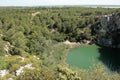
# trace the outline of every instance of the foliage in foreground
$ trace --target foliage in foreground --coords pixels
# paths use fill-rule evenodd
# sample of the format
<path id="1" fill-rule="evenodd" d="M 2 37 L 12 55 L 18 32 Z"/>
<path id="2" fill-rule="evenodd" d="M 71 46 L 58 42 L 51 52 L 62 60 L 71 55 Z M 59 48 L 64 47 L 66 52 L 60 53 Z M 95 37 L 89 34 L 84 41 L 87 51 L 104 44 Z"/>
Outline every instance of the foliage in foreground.
<path id="1" fill-rule="evenodd" d="M 18 80 L 119 80 L 120 78 L 120 74 L 116 73 L 106 73 L 105 68 L 99 64 L 97 65 L 95 65 L 93 70 L 91 71 L 84 70 L 82 69 L 83 70 L 77 69 L 70 69 L 64 65 L 59 65 L 56 67 L 44 67 L 46 66 L 39 68 L 41 69 L 34 69 L 30 70 L 26 69 L 25 70 L 20 76 L 14 77 L 13 78 L 13 79 Z M 6 77 L 2 78 L 5 79 L 5 78 Z"/>

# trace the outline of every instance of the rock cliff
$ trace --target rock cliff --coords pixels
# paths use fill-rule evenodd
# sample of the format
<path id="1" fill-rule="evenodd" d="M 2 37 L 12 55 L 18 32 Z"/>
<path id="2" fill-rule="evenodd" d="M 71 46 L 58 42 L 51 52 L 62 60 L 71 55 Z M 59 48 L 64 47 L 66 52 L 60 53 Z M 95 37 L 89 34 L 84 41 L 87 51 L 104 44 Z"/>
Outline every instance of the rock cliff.
<path id="1" fill-rule="evenodd" d="M 118 14 L 113 14 L 105 15 L 101 16 L 99 21 L 95 24 L 92 26 L 92 31 L 93 33 L 92 34 L 96 36 L 96 40 L 95 40 L 97 44 L 104 46 L 116 48 L 120 48 L 120 13 Z"/>

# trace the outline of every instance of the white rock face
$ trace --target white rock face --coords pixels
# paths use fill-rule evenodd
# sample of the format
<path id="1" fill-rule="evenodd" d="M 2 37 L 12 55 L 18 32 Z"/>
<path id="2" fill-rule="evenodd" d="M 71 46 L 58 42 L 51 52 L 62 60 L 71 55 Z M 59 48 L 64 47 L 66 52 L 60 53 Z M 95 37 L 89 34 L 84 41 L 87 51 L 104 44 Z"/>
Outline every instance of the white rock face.
<path id="1" fill-rule="evenodd" d="M 13 80 L 13 78 L 9 78 L 6 80 Z"/>
<path id="2" fill-rule="evenodd" d="M 4 34 L 0 34 L 0 37 L 4 36 L 2 35 Z"/>
<path id="3" fill-rule="evenodd" d="M 7 70 L 0 70 L 0 77 L 3 77 L 9 73 L 9 71 Z"/>
<path id="4" fill-rule="evenodd" d="M 21 66 L 17 71 L 16 69 L 16 76 L 18 76 L 25 71 L 22 71 L 25 69 L 23 68 L 34 69 L 32 66 L 32 64 L 26 64 L 25 66 Z"/>
<path id="5" fill-rule="evenodd" d="M 35 58 L 39 60 L 40 58 L 36 56 L 32 56 Z"/>
<path id="6" fill-rule="evenodd" d="M 5 44 L 4 49 L 6 51 L 7 55 L 8 53 L 9 48 L 7 44 L 6 46 Z"/>
<path id="7" fill-rule="evenodd" d="M 17 70 L 16 71 L 16 76 L 19 76 L 23 71 L 24 67 L 22 66 Z"/>
<path id="8" fill-rule="evenodd" d="M 24 66 L 24 68 L 33 69 L 32 64 L 28 64 Z"/>
<path id="9" fill-rule="evenodd" d="M 39 12 L 36 12 L 32 13 L 32 15 L 33 17 L 41 13 Z"/>
<path id="10" fill-rule="evenodd" d="M 20 56 L 19 58 L 22 59 L 23 62 L 25 60 L 25 58 Z"/>
<path id="11" fill-rule="evenodd" d="M 8 55 L 10 55 L 9 52 L 10 47 L 15 47 L 13 46 L 8 42 L 6 42 L 8 43 L 3 46 L 5 47 L 3 47 L 7 54 Z"/>

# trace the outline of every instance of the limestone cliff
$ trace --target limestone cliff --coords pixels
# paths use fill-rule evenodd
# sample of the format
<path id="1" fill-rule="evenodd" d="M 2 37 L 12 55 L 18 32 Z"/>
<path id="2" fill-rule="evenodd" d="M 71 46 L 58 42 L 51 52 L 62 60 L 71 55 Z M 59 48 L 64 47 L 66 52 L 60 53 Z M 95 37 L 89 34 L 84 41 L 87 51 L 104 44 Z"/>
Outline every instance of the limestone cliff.
<path id="1" fill-rule="evenodd" d="M 92 31 L 93 33 L 96 37 L 96 43 L 103 46 L 111 47 L 116 48 L 120 48 L 120 14 L 112 14 L 108 15 L 104 15 L 101 17 L 100 18 L 100 19 L 96 24 L 92 26 Z"/>

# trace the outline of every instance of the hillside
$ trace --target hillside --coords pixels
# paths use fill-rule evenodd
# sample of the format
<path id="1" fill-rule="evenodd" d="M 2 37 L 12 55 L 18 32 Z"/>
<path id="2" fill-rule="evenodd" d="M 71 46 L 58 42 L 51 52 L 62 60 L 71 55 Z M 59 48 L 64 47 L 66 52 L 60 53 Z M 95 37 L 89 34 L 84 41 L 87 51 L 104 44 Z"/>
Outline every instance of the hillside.
<path id="1" fill-rule="evenodd" d="M 87 42 L 90 44 L 96 44 L 96 42 L 99 36 L 101 38 L 100 34 L 104 36 L 107 36 L 108 32 L 104 33 L 104 32 L 100 33 L 101 29 L 98 29 L 103 15 L 115 14 L 119 15 L 120 10 L 116 8 L 115 9 L 105 8 L 93 8 L 71 7 L 52 7 L 20 8 L 7 8 L 1 7 L 0 10 L 0 79 L 3 80 L 89 80 L 119 80 L 120 78 L 118 73 L 112 74 L 108 74 L 104 72 L 104 68 L 98 65 L 91 72 L 79 69 L 72 69 L 67 65 L 65 61 L 67 53 L 72 48 L 68 45 L 64 44 L 65 41 L 68 41 L 69 44 L 76 43 L 82 44 L 86 44 Z M 104 25 L 106 24 L 105 22 Z M 117 44 L 119 43 L 114 43 Z"/>

